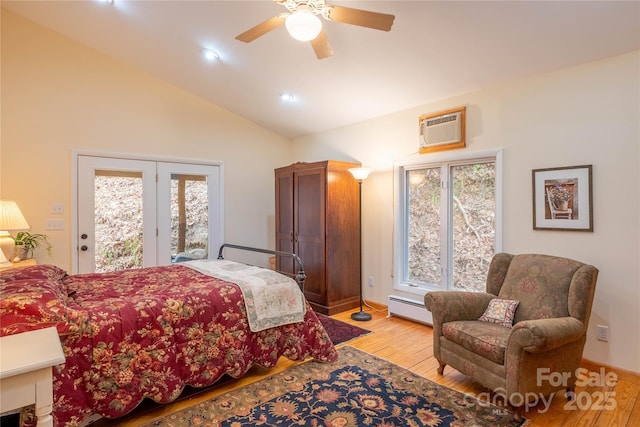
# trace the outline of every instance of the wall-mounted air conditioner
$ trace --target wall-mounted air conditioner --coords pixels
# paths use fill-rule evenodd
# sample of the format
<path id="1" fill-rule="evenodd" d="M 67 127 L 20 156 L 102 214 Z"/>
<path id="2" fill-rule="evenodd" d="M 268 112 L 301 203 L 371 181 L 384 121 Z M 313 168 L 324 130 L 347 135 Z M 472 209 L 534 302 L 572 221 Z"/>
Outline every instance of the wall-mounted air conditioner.
<path id="1" fill-rule="evenodd" d="M 465 113 L 466 107 L 450 110 L 437 113 L 420 116 L 419 120 L 420 130 L 420 153 L 456 148 L 461 148 L 465 147 Z"/>

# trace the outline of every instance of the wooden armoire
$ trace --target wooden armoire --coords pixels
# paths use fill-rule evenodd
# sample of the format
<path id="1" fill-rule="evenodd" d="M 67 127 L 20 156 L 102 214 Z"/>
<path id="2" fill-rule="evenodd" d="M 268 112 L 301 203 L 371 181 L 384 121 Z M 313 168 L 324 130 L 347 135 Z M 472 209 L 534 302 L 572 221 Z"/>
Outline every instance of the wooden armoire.
<path id="1" fill-rule="evenodd" d="M 359 184 L 347 169 L 361 166 L 361 164 L 329 160 L 309 163 L 300 162 L 275 170 L 276 224 L 276 250 L 295 253 L 302 259 L 306 276 L 304 290 L 305 296 L 315 311 L 329 315 L 351 309 L 359 306 L 360 285 L 360 229 Z M 277 269 L 295 273 L 292 261 L 285 257 L 276 257 Z"/>

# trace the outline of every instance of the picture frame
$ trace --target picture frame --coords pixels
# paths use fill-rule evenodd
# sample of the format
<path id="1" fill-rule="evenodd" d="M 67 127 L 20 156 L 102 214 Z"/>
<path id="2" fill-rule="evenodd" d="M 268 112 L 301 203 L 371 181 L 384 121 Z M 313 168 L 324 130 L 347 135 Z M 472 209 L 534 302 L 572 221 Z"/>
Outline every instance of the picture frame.
<path id="1" fill-rule="evenodd" d="M 593 220 L 592 165 L 582 165 L 580 166 L 558 167 L 532 170 L 533 200 L 533 230 L 553 230 L 584 231 L 593 232 Z"/>

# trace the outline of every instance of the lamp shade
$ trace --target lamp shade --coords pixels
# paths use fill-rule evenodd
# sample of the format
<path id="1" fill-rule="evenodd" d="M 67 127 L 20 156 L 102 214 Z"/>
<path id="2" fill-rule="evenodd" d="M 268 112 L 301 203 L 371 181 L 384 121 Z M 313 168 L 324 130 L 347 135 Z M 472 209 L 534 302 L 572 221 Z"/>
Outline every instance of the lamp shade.
<path id="1" fill-rule="evenodd" d="M 305 9 L 300 9 L 286 18 L 285 25 L 290 35 L 295 39 L 301 41 L 309 41 L 315 39 L 322 29 L 322 24 L 319 18 L 310 11 Z"/>
<path id="2" fill-rule="evenodd" d="M 361 181 L 365 180 L 367 178 L 371 171 L 371 169 L 367 168 L 351 168 L 347 170 L 353 175 L 353 176 L 356 180 Z"/>
<path id="3" fill-rule="evenodd" d="M 28 230 L 30 227 L 15 201 L 0 201 L 0 231 L 11 231 Z"/>

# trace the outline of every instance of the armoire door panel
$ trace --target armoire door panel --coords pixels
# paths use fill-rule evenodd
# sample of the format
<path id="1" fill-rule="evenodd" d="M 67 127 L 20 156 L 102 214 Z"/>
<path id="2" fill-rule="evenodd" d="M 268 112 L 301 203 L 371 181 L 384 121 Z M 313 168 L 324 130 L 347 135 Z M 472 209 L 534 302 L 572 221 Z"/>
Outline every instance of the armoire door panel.
<path id="1" fill-rule="evenodd" d="M 299 171 L 294 174 L 294 239 L 298 254 L 304 261 L 307 278 L 305 282 L 305 294 L 308 300 L 320 304 L 324 304 L 326 297 L 325 274 L 324 236 L 325 220 L 323 200 L 324 190 L 324 174 L 322 168 L 311 168 Z"/>
<path id="2" fill-rule="evenodd" d="M 324 191 L 325 183 L 323 169 L 312 169 L 297 173 L 295 179 L 295 197 L 294 202 L 297 208 L 295 212 L 296 223 L 294 227 L 298 238 L 324 240 L 325 220 Z"/>
<path id="3" fill-rule="evenodd" d="M 286 171 L 276 175 L 276 249 L 285 252 L 296 252 L 294 245 L 294 178 L 293 171 Z M 295 274 L 296 270 L 293 259 L 289 257 L 276 256 L 276 269 L 282 271 Z"/>
<path id="4" fill-rule="evenodd" d="M 299 243 L 297 249 L 297 253 L 303 261 L 306 277 L 304 288 L 305 296 L 310 302 L 314 302 L 320 304 L 325 304 L 326 300 L 325 271 L 325 265 L 323 261 L 324 257 L 322 245 L 307 243 Z"/>

